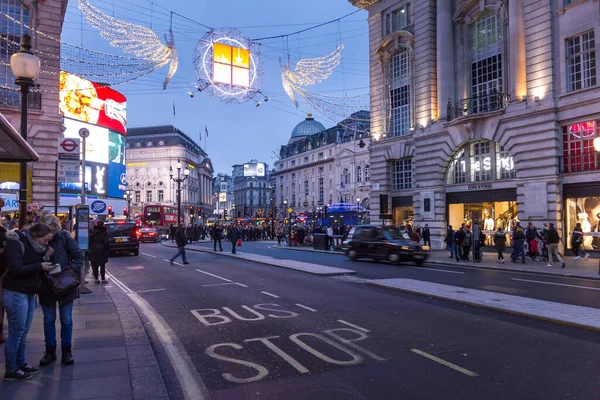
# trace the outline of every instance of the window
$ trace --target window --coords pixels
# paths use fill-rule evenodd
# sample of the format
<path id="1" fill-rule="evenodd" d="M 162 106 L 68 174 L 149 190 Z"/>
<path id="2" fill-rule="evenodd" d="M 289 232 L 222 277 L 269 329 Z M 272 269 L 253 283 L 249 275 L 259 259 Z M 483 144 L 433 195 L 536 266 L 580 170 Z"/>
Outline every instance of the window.
<path id="1" fill-rule="evenodd" d="M 324 200 L 324 178 L 322 177 L 321 176 L 318 180 L 318 202 L 321 206 L 323 204 Z"/>
<path id="2" fill-rule="evenodd" d="M 309 158 L 310 157 L 306 156 L 304 158 L 304 163 L 308 163 L 309 162 Z"/>
<path id="3" fill-rule="evenodd" d="M 492 142 L 486 141 L 480 141 L 471 143 L 470 148 L 471 182 L 487 181 L 492 179 L 492 168 L 491 161 L 492 163 L 490 144 Z"/>
<path id="4" fill-rule="evenodd" d="M 0 103 L 18 107 L 21 103 L 21 96 L 19 91 L 8 89 L 15 86 L 15 78 L 10 67 L 10 59 L 13 54 L 19 52 L 20 48 L 21 39 L 24 34 L 28 33 L 28 29 L 24 26 L 30 26 L 30 18 L 28 9 L 24 7 L 21 1 L 17 0 L 0 0 L 2 12 L 9 15 L 14 21 L 4 16 L 0 16 L 0 34 L 2 38 L 0 41 L 0 88 Z"/>
<path id="5" fill-rule="evenodd" d="M 135 191 L 134 194 L 134 198 L 136 203 L 140 203 L 141 201 L 141 192 L 139 191 Z"/>
<path id="6" fill-rule="evenodd" d="M 324 171 L 324 167 L 320 167 L 318 168 L 318 172 L 321 176 L 322 175 Z"/>
<path id="7" fill-rule="evenodd" d="M 292 160 L 291 162 L 291 166 L 295 166 L 296 164 L 296 160 Z"/>
<path id="8" fill-rule="evenodd" d="M 323 152 L 319 152 L 318 155 L 318 160 L 322 160 L 324 157 L 324 156 Z"/>
<path id="9" fill-rule="evenodd" d="M 498 143 L 486 140 L 480 140 L 464 146 L 453 157 L 448 167 L 446 179 L 447 184 L 462 184 L 466 183 L 487 181 L 497 179 L 513 179 L 517 176 L 513 157 Z"/>
<path id="10" fill-rule="evenodd" d="M 600 169 L 600 158 L 594 148 L 593 143 L 594 138 L 599 137 L 598 130 L 598 121 L 592 120 L 574 124 L 563 127 L 563 144 L 564 166 L 563 168 L 564 172 L 574 172 Z"/>
<path id="11" fill-rule="evenodd" d="M 512 179 L 516 178 L 516 171 L 514 167 L 514 163 L 513 158 L 509 154 L 504 148 L 504 147 L 497 144 L 496 159 L 496 166 L 497 174 L 496 179 Z"/>
<path id="12" fill-rule="evenodd" d="M 403 159 L 401 160 L 396 160 L 392 162 L 392 189 L 395 190 L 412 189 L 412 164 L 411 159 Z"/>
<path id="13" fill-rule="evenodd" d="M 567 67 L 567 91 L 572 91 L 595 86 L 596 82 L 595 47 L 594 31 L 590 31 L 577 36 L 573 37 L 566 40 Z"/>
<path id="14" fill-rule="evenodd" d="M 344 168 L 341 177 L 341 186 L 342 188 L 346 185 L 350 184 L 350 179 L 351 179 L 349 170 L 348 168 Z"/>
<path id="15" fill-rule="evenodd" d="M 391 118 L 390 125 L 391 136 L 399 136 L 409 134 L 411 117 L 410 108 L 411 107 L 410 100 L 411 95 L 410 88 L 410 54 L 408 48 L 402 48 L 390 58 L 389 65 L 390 97 Z"/>
<path id="16" fill-rule="evenodd" d="M 309 182 L 310 181 L 306 180 L 304 182 L 304 194 L 307 198 L 309 195 Z"/>
<path id="17" fill-rule="evenodd" d="M 357 166 L 356 169 L 356 182 L 358 183 L 362 182 L 362 168 L 361 166 Z"/>
<path id="18" fill-rule="evenodd" d="M 370 166 L 369 164 L 365 164 L 364 168 L 364 172 L 365 182 L 369 182 L 370 180 Z"/>
<path id="19" fill-rule="evenodd" d="M 151 202 L 153 201 L 152 197 L 153 194 L 151 190 L 147 190 L 149 191 L 146 191 L 146 202 Z"/>
<path id="20" fill-rule="evenodd" d="M 402 30 L 411 25 L 411 12 L 410 3 L 406 2 L 399 7 L 385 14 L 385 35 L 388 35 L 395 31 Z"/>
<path id="21" fill-rule="evenodd" d="M 163 203 L 164 201 L 164 190 L 158 190 L 158 201 L 159 203 Z"/>
<path id="22" fill-rule="evenodd" d="M 295 183 L 292 183 L 291 188 L 292 196 L 291 205 L 289 206 L 294 207 L 296 206 L 296 187 Z"/>

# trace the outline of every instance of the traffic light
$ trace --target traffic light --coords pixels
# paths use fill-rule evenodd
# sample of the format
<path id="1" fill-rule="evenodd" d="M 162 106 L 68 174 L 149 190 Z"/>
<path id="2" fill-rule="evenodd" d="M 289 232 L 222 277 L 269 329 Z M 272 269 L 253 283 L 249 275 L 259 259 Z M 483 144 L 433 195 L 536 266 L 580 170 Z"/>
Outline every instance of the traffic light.
<path id="1" fill-rule="evenodd" d="M 189 206 L 190 213 L 193 214 L 194 210 L 194 207 L 193 206 Z"/>
<path id="2" fill-rule="evenodd" d="M 123 207 L 123 215 L 128 216 L 128 211 L 127 207 Z"/>
<path id="3" fill-rule="evenodd" d="M 113 210 L 112 206 L 109 205 L 108 208 L 108 214 L 109 216 L 113 216 L 114 215 L 112 210 Z"/>

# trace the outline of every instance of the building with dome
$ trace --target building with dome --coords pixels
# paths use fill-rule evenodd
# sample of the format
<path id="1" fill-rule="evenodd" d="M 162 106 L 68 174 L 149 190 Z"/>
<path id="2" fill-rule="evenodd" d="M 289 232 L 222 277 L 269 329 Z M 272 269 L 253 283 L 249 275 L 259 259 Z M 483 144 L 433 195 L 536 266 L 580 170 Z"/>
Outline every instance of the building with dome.
<path id="1" fill-rule="evenodd" d="M 368 121 L 370 117 L 369 111 L 358 111 L 332 128 L 327 128 L 310 114 L 292 130 L 291 137 L 286 145 L 281 146 L 272 181 L 275 186 L 275 194 L 278 218 L 282 220 L 288 217 L 290 207 L 292 216 L 308 223 L 327 224 L 329 220 L 347 224 L 356 224 L 358 218 L 359 223 L 368 222 L 368 211 L 370 207 L 370 167 L 369 158 L 370 130 Z M 340 220 L 341 215 L 325 215 L 326 206 L 333 210 L 333 205 L 339 210 L 353 210 L 354 217 L 346 215 L 346 221 Z M 357 210 L 357 201 L 360 205 Z"/>

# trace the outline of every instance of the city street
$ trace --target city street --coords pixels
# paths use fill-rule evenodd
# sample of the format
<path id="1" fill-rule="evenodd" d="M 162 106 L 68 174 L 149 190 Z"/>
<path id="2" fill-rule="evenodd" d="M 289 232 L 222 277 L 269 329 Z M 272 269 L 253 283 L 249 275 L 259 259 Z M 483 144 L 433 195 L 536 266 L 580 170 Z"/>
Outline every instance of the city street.
<path id="1" fill-rule="evenodd" d="M 189 265 L 170 265 L 165 259 L 176 251 L 157 244 L 143 244 L 140 256 L 110 258 L 111 282 L 143 306 L 137 309 L 145 321 L 171 398 L 181 398 L 192 393 L 203 393 L 213 399 L 381 399 L 400 398 L 415 399 L 470 398 L 590 399 L 600 397 L 600 386 L 594 378 L 599 366 L 600 350 L 598 333 L 454 303 L 364 285 L 359 277 L 321 277 L 213 254 L 188 252 Z M 426 278 L 435 272 L 358 262 L 350 265 L 357 271 L 362 264 L 373 267 L 375 276 L 387 268 L 394 274 L 417 279 L 464 279 L 468 274 L 437 273 L 444 278 Z M 317 257 L 321 264 L 336 257 L 309 254 Z M 500 278 L 489 275 L 489 286 L 499 285 Z M 288 258 L 297 259 L 306 255 L 288 251 Z M 551 292 L 569 289 L 555 286 L 544 290 Z M 486 280 L 486 276 L 470 277 L 480 281 L 479 288 Z M 162 320 L 160 331 L 151 331 Z"/>

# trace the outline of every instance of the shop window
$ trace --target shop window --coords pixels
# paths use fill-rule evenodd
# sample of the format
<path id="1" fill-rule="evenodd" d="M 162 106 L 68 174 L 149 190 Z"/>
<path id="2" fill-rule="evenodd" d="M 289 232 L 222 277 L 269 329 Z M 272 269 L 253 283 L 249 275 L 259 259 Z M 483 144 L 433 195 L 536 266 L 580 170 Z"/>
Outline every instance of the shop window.
<path id="1" fill-rule="evenodd" d="M 566 40 L 567 70 L 567 91 L 572 91 L 595 86 L 597 82 L 596 77 L 595 50 L 595 43 L 594 32 L 593 30 L 571 38 Z"/>
<path id="2" fill-rule="evenodd" d="M 401 160 L 396 160 L 392 162 L 392 190 L 397 190 L 412 189 L 412 164 L 411 159 L 403 159 Z"/>
<path id="3" fill-rule="evenodd" d="M 581 246 L 582 250 L 600 250 L 600 196 L 592 196 L 591 197 L 573 198 L 566 199 L 566 209 L 567 219 L 566 217 L 567 232 L 563 233 L 564 237 L 570 239 L 570 236 L 577 223 L 580 223 L 584 235 L 583 242 Z M 566 245 L 571 248 L 570 240 L 565 240 Z"/>
<path id="4" fill-rule="evenodd" d="M 491 141 L 484 140 L 475 142 L 469 144 L 460 149 L 452 159 L 448 167 L 446 179 L 447 184 L 461 184 L 494 180 L 513 179 L 516 177 L 516 170 L 513 158 L 504 148 L 497 143 Z"/>
<path id="5" fill-rule="evenodd" d="M 480 229 L 486 234 L 486 244 L 493 245 L 493 232 L 499 228 L 507 233 L 507 239 L 510 239 L 510 233 L 518 220 L 518 211 L 516 201 L 499 201 L 497 202 L 484 202 L 472 203 L 448 204 L 448 222 L 456 231 L 463 223 L 472 227 L 474 220 L 481 221 Z"/>
<path id="6" fill-rule="evenodd" d="M 600 158 L 593 145 L 594 138 L 599 137 L 598 130 L 598 121 L 588 121 L 565 126 L 563 128 L 563 169 L 564 173 L 594 170 L 600 169 Z"/>

